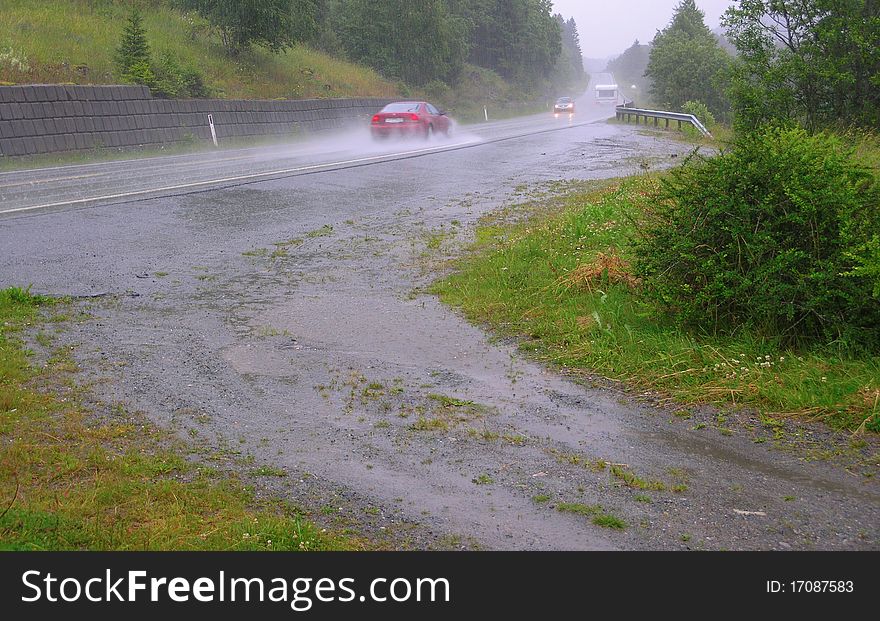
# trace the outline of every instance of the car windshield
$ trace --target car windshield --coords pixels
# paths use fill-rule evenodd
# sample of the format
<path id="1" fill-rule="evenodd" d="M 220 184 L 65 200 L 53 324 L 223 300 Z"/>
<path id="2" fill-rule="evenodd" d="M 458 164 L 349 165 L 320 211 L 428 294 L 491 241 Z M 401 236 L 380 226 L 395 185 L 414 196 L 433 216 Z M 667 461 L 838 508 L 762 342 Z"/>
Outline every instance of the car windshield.
<path id="1" fill-rule="evenodd" d="M 412 102 L 399 102 L 386 105 L 382 110 L 382 112 L 417 112 L 419 108 L 420 104 Z"/>
<path id="2" fill-rule="evenodd" d="M 571 98 L 567 97 L 564 97 L 557 100 L 558 105 L 559 104 L 566 104 L 571 102 Z"/>

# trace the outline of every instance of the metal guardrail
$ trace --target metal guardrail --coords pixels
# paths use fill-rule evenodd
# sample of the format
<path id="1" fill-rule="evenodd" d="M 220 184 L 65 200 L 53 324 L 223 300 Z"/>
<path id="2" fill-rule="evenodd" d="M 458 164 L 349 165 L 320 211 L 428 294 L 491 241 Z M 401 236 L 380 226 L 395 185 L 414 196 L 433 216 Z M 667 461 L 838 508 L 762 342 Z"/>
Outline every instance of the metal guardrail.
<path id="1" fill-rule="evenodd" d="M 680 130 L 683 123 L 689 123 L 695 127 L 704 136 L 712 138 L 712 134 L 708 130 L 694 115 L 681 113 L 633 108 L 633 102 L 627 102 L 616 107 L 616 117 L 619 121 L 624 119 L 628 122 L 634 117 L 637 124 L 640 123 L 640 118 L 644 118 L 647 125 L 649 119 L 654 119 L 654 127 L 659 127 L 659 120 L 665 120 L 665 126 L 668 130 L 670 122 L 677 122 Z"/>

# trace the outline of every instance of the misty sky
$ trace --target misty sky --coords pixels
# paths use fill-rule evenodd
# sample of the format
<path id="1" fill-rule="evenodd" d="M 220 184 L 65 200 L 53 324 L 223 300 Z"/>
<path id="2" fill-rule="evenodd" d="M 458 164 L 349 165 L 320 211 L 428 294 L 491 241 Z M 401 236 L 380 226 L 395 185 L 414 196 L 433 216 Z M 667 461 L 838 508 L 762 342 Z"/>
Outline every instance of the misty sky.
<path id="1" fill-rule="evenodd" d="M 567 19 L 573 17 L 577 22 L 583 54 L 587 57 L 602 58 L 621 53 L 638 38 L 643 44 L 652 40 L 656 32 L 667 25 L 679 0 L 625 0 L 619 3 L 612 0 L 553 0 L 554 12 L 561 13 Z M 720 16 L 733 3 L 729 0 L 697 0 L 697 4 L 706 15 L 707 25 L 714 30 L 720 23 Z"/>

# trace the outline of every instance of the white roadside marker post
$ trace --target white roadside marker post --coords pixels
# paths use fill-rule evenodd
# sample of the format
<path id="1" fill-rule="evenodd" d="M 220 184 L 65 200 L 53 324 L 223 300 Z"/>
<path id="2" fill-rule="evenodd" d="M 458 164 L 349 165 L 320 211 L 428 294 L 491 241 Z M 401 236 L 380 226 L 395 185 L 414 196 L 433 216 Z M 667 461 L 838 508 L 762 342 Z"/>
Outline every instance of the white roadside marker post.
<path id="1" fill-rule="evenodd" d="M 218 148 L 218 142 L 217 138 L 212 114 L 207 115 L 213 142 L 214 146 Z"/>

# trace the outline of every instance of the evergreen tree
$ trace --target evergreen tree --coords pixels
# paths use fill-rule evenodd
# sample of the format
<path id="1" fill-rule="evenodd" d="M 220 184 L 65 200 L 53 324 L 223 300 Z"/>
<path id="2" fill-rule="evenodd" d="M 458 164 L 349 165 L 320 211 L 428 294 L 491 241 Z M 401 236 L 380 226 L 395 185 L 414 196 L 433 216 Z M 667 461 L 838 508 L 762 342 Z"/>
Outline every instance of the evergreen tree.
<path id="1" fill-rule="evenodd" d="M 702 101 L 716 117 L 725 117 L 730 107 L 725 94 L 726 79 L 731 63 L 731 56 L 719 46 L 717 39 L 705 24 L 703 12 L 696 7 L 695 0 L 681 0 L 669 25 L 657 34 L 652 44 L 646 75 L 651 81 L 651 94 L 656 105 L 679 111 L 684 103 L 690 101 Z"/>
<path id="2" fill-rule="evenodd" d="M 115 62 L 124 80 L 130 82 L 152 86 L 154 81 L 154 76 L 151 67 L 151 61 L 150 52 L 142 17 L 139 11 L 136 7 L 130 15 L 123 32 L 122 39 L 119 47 L 116 51 Z"/>
<path id="3" fill-rule="evenodd" d="M 557 60 L 553 75 L 553 88 L 586 88 L 587 76 L 584 68 L 583 59 L 576 22 L 573 18 L 566 21 L 560 13 L 554 16 L 558 24 L 561 35 L 561 52 Z"/>

